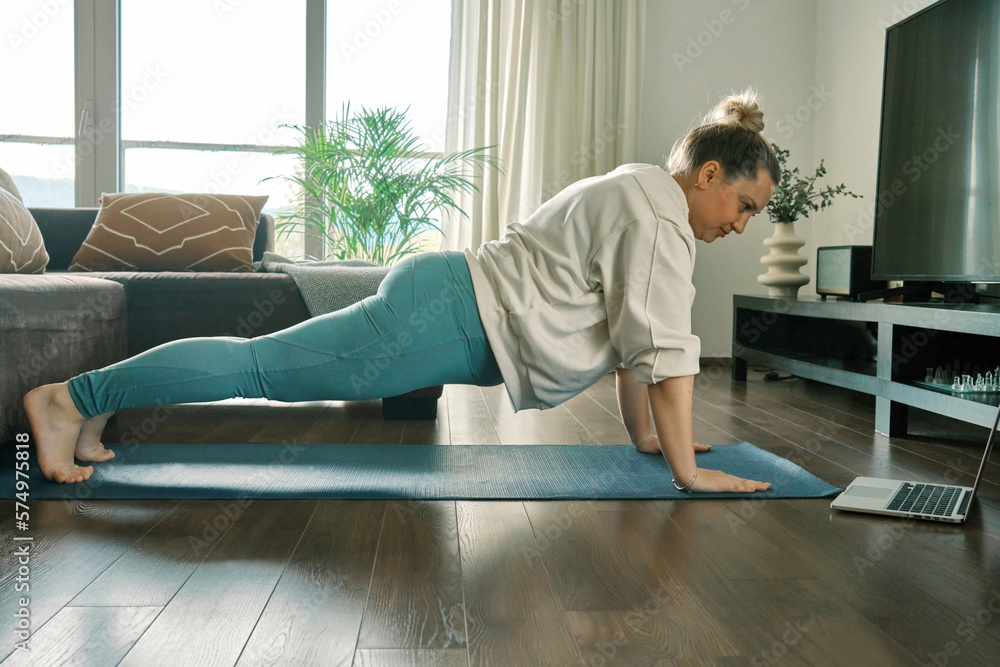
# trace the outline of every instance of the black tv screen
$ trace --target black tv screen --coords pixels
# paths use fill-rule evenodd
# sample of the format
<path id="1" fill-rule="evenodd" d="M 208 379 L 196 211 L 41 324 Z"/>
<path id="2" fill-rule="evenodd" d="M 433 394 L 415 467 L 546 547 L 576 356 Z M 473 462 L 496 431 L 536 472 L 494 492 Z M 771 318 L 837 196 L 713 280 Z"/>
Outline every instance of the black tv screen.
<path id="1" fill-rule="evenodd" d="M 1000 0 L 944 0 L 887 29 L 872 269 L 874 279 L 955 282 L 1000 282 L 1000 39 Z"/>

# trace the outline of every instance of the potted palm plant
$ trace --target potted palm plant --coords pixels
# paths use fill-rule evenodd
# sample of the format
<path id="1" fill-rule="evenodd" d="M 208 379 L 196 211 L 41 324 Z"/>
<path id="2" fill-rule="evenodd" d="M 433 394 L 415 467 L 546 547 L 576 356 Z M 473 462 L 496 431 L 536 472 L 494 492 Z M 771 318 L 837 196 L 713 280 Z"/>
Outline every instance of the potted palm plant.
<path id="1" fill-rule="evenodd" d="M 432 230 L 440 231 L 440 214 L 447 209 L 463 214 L 454 198 L 458 193 L 476 191 L 474 176 L 483 170 L 500 167 L 497 158 L 488 153 L 489 148 L 478 148 L 439 156 L 425 151 L 407 119 L 407 112 L 391 108 L 362 109 L 353 115 L 347 103 L 338 117 L 315 128 L 291 126 L 301 134 L 297 145 L 281 147 L 275 153 L 295 155 L 298 159 L 296 174 L 281 177 L 300 188 L 301 197 L 291 211 L 278 215 L 277 229 L 280 237 L 310 230 L 323 239 L 326 258 L 361 259 L 387 266 L 421 250 L 421 236 Z"/>
<path id="2" fill-rule="evenodd" d="M 757 277 L 758 281 L 768 287 L 770 296 L 796 296 L 799 288 L 809 282 L 808 276 L 799 273 L 799 269 L 807 263 L 807 259 L 798 254 L 798 250 L 806 242 L 795 234 L 794 222 L 801 218 L 807 218 L 809 214 L 831 206 L 836 195 L 844 195 L 856 198 L 861 196 L 847 190 L 845 185 L 818 187 L 816 182 L 825 176 L 827 171 L 822 160 L 811 177 L 802 177 L 798 168 L 789 169 L 787 163 L 790 152 L 771 143 L 780 167 L 780 182 L 776 184 L 771 198 L 766 209 L 775 228 L 773 235 L 763 242 L 771 251 L 761 258 L 761 263 L 768 267 L 767 272 Z"/>

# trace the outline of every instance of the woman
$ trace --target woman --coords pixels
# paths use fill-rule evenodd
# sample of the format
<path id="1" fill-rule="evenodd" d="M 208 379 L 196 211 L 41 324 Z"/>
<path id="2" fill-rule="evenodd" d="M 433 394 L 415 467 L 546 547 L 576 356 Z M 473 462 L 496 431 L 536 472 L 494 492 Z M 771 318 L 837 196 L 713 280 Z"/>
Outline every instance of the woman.
<path id="1" fill-rule="evenodd" d="M 94 467 L 75 465 L 74 460 L 107 461 L 115 455 L 99 442 L 106 420 L 115 410 L 139 405 L 209 401 L 241 396 L 285 401 L 369 399 L 439 384 L 505 385 L 515 409 L 552 407 L 579 393 L 614 368 L 622 418 L 638 451 L 662 454 L 671 468 L 674 486 L 683 491 L 757 491 L 770 485 L 697 467 L 692 429 L 693 376 L 698 372 L 700 343 L 690 330 L 695 239 L 707 242 L 743 231 L 750 217 L 765 206 L 779 177 L 778 161 L 762 135 L 763 117 L 752 91 L 725 99 L 672 149 L 666 171 L 653 165 L 623 165 L 607 175 L 580 180 L 544 204 L 523 224 L 510 224 L 504 239 L 483 244 L 476 252 L 423 253 L 392 268 L 375 295 L 350 307 L 256 339 L 203 338 L 174 341 L 120 363 L 27 393 L 24 403 L 34 432 L 40 468 L 49 479 L 66 483 L 89 479 Z M 651 435 L 650 407 L 658 435 Z"/>

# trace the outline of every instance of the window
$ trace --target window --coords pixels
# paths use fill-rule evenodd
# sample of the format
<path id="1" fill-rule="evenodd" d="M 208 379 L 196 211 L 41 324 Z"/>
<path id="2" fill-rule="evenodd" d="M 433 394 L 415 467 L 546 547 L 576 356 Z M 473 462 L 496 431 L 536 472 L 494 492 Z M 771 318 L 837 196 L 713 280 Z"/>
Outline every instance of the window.
<path id="1" fill-rule="evenodd" d="M 41 3 L 36 0 L 5 0 L 0 17 L 0 35 L 4 36 L 0 49 L 4 54 L 4 102 L 0 117 L 0 166 L 12 176 L 27 206 L 73 206 L 75 169 L 74 138 L 74 11 L 72 2 Z"/>
<path id="2" fill-rule="evenodd" d="M 293 132 L 281 125 L 305 123 L 305 0 L 276 3 L 236 3 L 176 0 L 167 11 L 164 4 L 139 0 L 121 0 L 121 127 L 125 191 L 217 192 L 270 195 L 265 211 L 274 214 L 287 205 L 287 192 L 278 181 L 263 180 L 289 170 L 289 159 L 270 155 L 269 148 L 292 140 Z"/>
<path id="3" fill-rule="evenodd" d="M 447 110 L 451 1 L 447 0 L 362 0 L 335 4 L 328 9 L 327 30 L 327 110 L 330 117 L 339 114 L 344 102 L 350 100 L 352 106 L 409 108 L 409 117 L 417 134 L 422 138 L 428 151 L 439 152 L 444 150 L 445 127 Z"/>
<path id="4" fill-rule="evenodd" d="M 0 166 L 12 174 L 29 206 L 74 206 L 78 201 L 92 206 L 101 191 L 202 191 L 269 195 L 264 211 L 276 215 L 288 206 L 295 194 L 280 176 L 294 172 L 292 157 L 271 155 L 272 147 L 297 141 L 298 133 L 281 125 L 305 125 L 310 118 L 334 117 L 348 99 L 353 106 L 410 108 L 409 116 L 428 153 L 443 151 L 445 135 L 451 0 L 206 0 L 176 0 L 170 3 L 134 0 L 5 0 L 0 22 L 4 50 L 14 55 L 13 64 L 5 69 L 5 99 L 31 102 L 5 105 L 0 113 Z M 73 149 L 80 127 L 103 139 L 98 159 L 93 145 Z M 326 84 L 326 96 L 306 89 L 306 76 Z M 318 17 L 325 7 L 326 20 L 307 25 L 307 15 Z M 102 134 L 92 130 L 110 122 L 110 129 Z M 327 59 L 318 56 L 325 38 Z M 114 105 L 114 87 L 118 87 L 119 103 Z"/>
<path id="5" fill-rule="evenodd" d="M 340 117 L 345 103 L 350 102 L 352 113 L 364 108 L 392 107 L 402 110 L 408 109 L 407 116 L 415 133 L 420 137 L 425 151 L 439 154 L 444 151 L 448 95 L 448 71 L 450 51 L 451 0 L 358 0 L 329 5 L 327 17 L 326 109 L 328 118 Z M 423 234 L 420 244 L 423 250 L 437 250 L 441 244 L 441 234 L 433 231 Z"/>

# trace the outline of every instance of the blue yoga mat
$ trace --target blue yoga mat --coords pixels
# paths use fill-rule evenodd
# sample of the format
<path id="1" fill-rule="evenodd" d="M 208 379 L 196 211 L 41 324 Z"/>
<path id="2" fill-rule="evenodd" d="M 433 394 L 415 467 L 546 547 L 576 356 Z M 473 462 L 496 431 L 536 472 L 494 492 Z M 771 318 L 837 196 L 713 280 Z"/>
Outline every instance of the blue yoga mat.
<path id="1" fill-rule="evenodd" d="M 737 476 L 771 482 L 770 490 L 753 494 L 683 494 L 672 487 L 669 469 L 661 456 L 640 454 L 629 445 L 449 445 L 209 444 L 203 445 L 147 444 L 115 447 L 116 460 L 94 464 L 95 473 L 86 483 L 56 484 L 44 479 L 31 456 L 30 499 L 610 499 L 655 499 L 761 497 L 785 498 L 826 497 L 841 491 L 790 462 L 745 442 L 733 445 L 715 445 L 710 452 L 697 454 L 698 467 L 723 470 Z M 13 452 L 9 449 L 0 479 L 4 497 L 13 498 L 15 491 Z"/>

